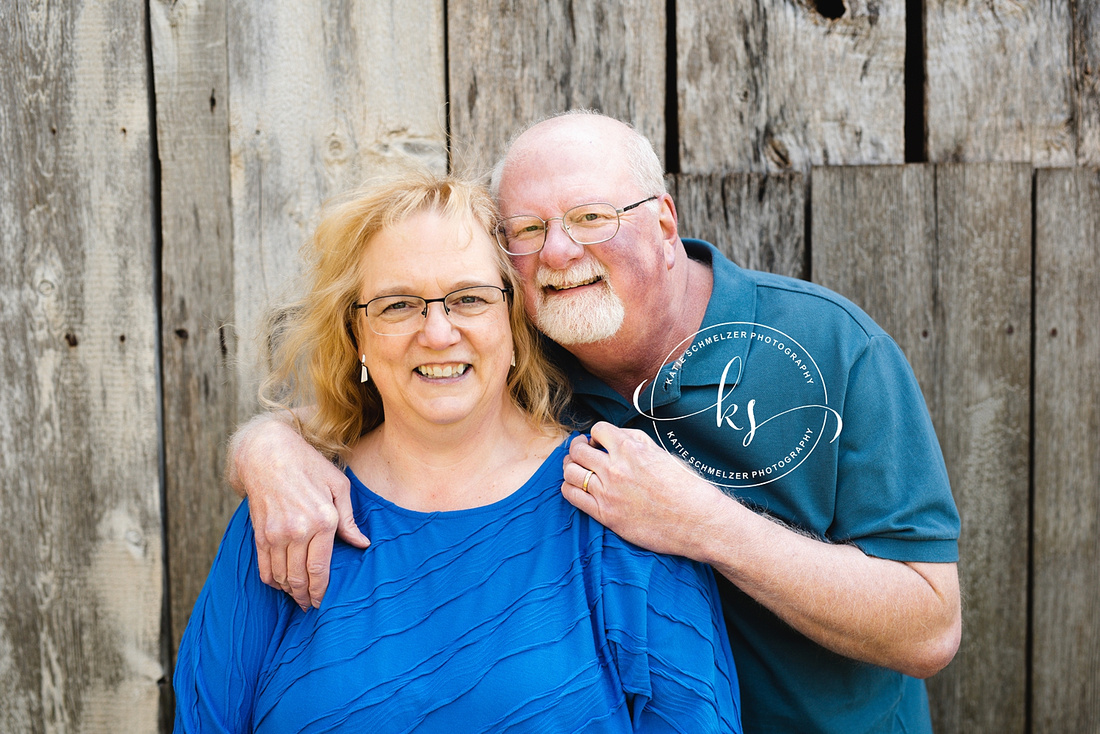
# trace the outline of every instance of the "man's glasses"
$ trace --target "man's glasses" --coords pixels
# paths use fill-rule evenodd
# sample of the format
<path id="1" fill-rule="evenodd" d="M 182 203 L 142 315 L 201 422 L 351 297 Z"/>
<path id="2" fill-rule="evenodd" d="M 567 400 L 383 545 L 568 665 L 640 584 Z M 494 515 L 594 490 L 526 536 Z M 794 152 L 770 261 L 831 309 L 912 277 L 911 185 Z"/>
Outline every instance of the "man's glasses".
<path id="1" fill-rule="evenodd" d="M 544 247 L 550 220 L 560 219 L 563 229 L 572 241 L 580 245 L 594 245 L 610 240 L 616 235 L 620 227 L 621 215 L 659 197 L 655 195 L 618 209 L 608 203 L 599 202 L 579 205 L 568 210 L 560 217 L 552 217 L 546 220 L 534 215 L 521 215 L 505 218 L 496 226 L 495 234 L 498 245 L 507 253 L 513 255 L 524 255 L 537 253 Z"/>
<path id="2" fill-rule="evenodd" d="M 377 297 L 364 304 L 356 303 L 353 308 L 365 310 L 369 327 L 375 334 L 390 336 L 410 335 L 419 331 L 425 322 L 430 304 L 441 303 L 448 318 L 455 327 L 464 328 L 481 326 L 493 322 L 503 313 L 495 307 L 503 301 L 506 295 L 513 293 L 511 288 L 484 285 L 461 288 L 451 292 L 440 298 L 429 299 L 408 295 L 393 295 Z"/>

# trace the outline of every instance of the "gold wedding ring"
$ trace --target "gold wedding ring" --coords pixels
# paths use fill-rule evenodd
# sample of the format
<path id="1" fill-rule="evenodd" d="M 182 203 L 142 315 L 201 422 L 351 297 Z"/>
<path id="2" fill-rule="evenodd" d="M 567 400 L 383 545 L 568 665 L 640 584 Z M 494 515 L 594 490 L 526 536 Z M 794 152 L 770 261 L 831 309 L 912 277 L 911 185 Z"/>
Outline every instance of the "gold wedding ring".
<path id="1" fill-rule="evenodd" d="M 593 474 L 594 474 L 594 470 L 588 470 L 582 485 L 582 490 L 587 493 L 588 489 L 589 481 Z"/>

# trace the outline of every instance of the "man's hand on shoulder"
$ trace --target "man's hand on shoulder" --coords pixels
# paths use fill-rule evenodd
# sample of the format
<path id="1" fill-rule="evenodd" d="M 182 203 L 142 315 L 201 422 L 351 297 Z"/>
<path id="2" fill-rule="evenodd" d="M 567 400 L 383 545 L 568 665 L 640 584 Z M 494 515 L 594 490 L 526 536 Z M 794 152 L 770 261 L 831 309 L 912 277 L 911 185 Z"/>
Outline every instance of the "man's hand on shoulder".
<path id="1" fill-rule="evenodd" d="M 704 520 L 714 514 L 721 503 L 733 501 L 716 487 L 699 477 L 678 459 L 672 456 L 641 431 L 619 428 L 603 421 L 592 426 L 590 439 L 581 436 L 574 439 L 564 463 L 563 494 L 568 501 L 628 541 L 652 551 L 704 560 L 705 551 L 698 530 Z"/>
<path id="2" fill-rule="evenodd" d="M 264 583 L 288 592 L 303 609 L 319 606 L 327 588 L 333 543 L 336 534 L 353 546 L 365 548 L 370 542 L 360 531 L 353 518 L 348 477 L 304 440 L 293 427 L 270 413 L 252 419 L 234 434 L 229 448 L 227 479 L 238 494 L 247 494 L 256 543 L 259 572 Z"/>

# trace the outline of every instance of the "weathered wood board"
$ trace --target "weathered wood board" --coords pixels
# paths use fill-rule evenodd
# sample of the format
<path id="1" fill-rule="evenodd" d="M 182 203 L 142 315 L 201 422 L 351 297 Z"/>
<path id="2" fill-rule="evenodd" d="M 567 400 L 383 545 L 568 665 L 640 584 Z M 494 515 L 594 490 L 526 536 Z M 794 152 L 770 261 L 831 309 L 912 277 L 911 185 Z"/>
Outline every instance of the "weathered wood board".
<path id="1" fill-rule="evenodd" d="M 921 385 L 930 412 L 935 416 L 940 406 L 942 386 L 938 378 L 941 368 L 945 326 L 944 305 L 939 293 L 937 269 L 935 171 L 931 166 L 910 165 L 875 167 L 835 167 L 814 169 L 812 174 L 811 245 L 814 280 L 845 295 L 866 310 L 900 344 Z"/>
<path id="2" fill-rule="evenodd" d="M 161 677 L 162 547 L 158 446 L 157 340 L 154 295 L 151 138 L 143 5 L 118 1 L 51 5 L 5 3 L 0 9 L 0 293 L 0 580 L 5 591 L 0 609 L 0 732 L 156 731 Z"/>
<path id="3" fill-rule="evenodd" d="M 1074 119 L 1076 124 L 1077 150 L 1077 164 L 1083 166 L 1100 167 L 1100 0 L 1076 0 L 1071 4 L 1074 14 L 1072 48 L 1074 91 Z"/>
<path id="4" fill-rule="evenodd" d="M 801 173 L 776 174 L 737 173 L 733 174 L 683 174 L 666 177 L 668 188 L 676 203 L 680 235 L 709 241 L 740 266 L 804 279 L 808 277 L 805 242 L 805 179 Z"/>
<path id="5" fill-rule="evenodd" d="M 1038 170 L 1036 193 L 1034 437 L 1033 655 L 1032 696 L 1033 732 L 1047 734 L 1100 730 L 1100 447 L 1100 291 L 1100 170 Z"/>
<path id="6" fill-rule="evenodd" d="M 592 108 L 631 123 L 651 140 L 664 161 L 666 50 L 666 2 L 662 0 L 629 0 L 613 3 L 576 3 L 560 0 L 532 3 L 502 3 L 485 0 L 448 3 L 448 56 L 450 125 L 453 169 L 473 176 L 488 172 L 504 150 L 505 144 L 519 127 L 551 114 L 574 108 Z"/>
<path id="7" fill-rule="evenodd" d="M 681 172 L 689 173 L 740 171 L 807 171 L 811 165 L 902 163 L 904 159 L 905 88 L 905 0 L 826 2 L 775 0 L 740 0 L 718 3 L 707 0 L 678 0 L 676 6 L 677 78 Z"/>
<path id="8" fill-rule="evenodd" d="M 962 518 L 959 567 L 964 601 L 963 643 L 954 663 L 928 683 L 937 732 L 1024 732 L 1026 724 L 1028 481 L 1031 184 L 1030 167 L 1003 164 L 875 169 L 823 169 L 813 171 L 811 241 L 813 278 L 859 303 L 894 336 L 911 361 L 935 423 Z"/>
<path id="9" fill-rule="evenodd" d="M 153 2 L 149 4 L 157 119 L 157 144 L 160 162 L 161 237 L 161 322 L 166 542 L 169 582 L 169 629 L 165 630 L 167 653 L 172 660 L 224 529 L 238 498 L 222 482 L 226 440 L 236 423 L 236 337 L 233 326 L 234 272 L 229 170 L 228 82 L 226 53 L 226 6 L 224 0 L 196 0 L 187 3 Z"/>
<path id="10" fill-rule="evenodd" d="M 1077 150 L 1071 43 L 1072 30 L 1071 3 L 1053 2 L 930 0 L 925 4 L 926 122 L 929 161 L 1024 161 L 1040 166 L 1075 164 Z"/>

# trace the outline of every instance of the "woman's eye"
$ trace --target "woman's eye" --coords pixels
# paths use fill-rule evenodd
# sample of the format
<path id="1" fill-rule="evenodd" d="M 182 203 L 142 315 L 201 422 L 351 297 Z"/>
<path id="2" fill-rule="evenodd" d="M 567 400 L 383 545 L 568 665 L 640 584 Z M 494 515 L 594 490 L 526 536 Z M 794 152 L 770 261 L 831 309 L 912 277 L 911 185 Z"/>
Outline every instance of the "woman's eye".
<path id="1" fill-rule="evenodd" d="M 475 295 L 463 295 L 456 300 L 455 305 L 462 306 L 470 306 L 479 305 L 485 303 L 485 300 Z"/>

